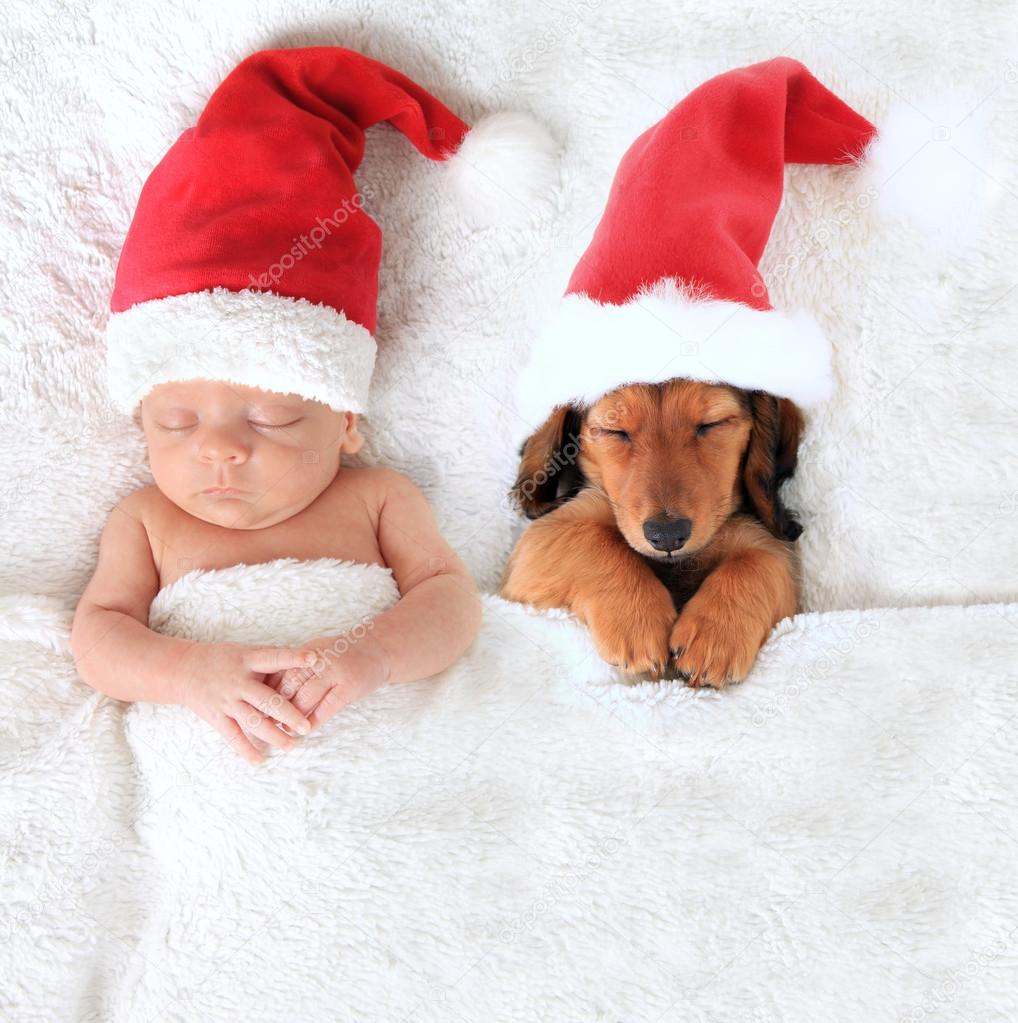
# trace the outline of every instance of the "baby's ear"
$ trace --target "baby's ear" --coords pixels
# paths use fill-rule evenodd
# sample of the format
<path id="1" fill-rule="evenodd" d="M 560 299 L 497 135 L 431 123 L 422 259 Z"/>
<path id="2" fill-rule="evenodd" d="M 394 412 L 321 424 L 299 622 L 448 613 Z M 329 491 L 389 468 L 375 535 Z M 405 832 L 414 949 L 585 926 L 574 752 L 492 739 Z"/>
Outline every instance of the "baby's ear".
<path id="1" fill-rule="evenodd" d="M 358 417 L 358 413 L 346 412 L 345 415 L 347 424 L 346 429 L 346 435 L 340 446 L 341 452 L 352 455 L 357 453 L 362 447 L 364 440 L 362 435 L 359 430 Z"/>

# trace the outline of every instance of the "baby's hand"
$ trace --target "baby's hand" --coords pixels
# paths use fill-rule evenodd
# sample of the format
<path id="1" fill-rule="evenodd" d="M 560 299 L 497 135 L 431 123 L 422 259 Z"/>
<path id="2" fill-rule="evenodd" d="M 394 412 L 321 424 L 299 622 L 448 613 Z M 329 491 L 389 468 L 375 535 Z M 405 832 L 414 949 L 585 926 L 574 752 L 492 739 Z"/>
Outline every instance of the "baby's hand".
<path id="1" fill-rule="evenodd" d="M 311 724 L 290 701 L 265 682 L 270 675 L 308 663 L 309 652 L 280 647 L 253 646 L 228 643 L 197 643 L 188 651 L 179 667 L 180 702 L 214 727 L 233 748 L 252 763 L 261 763 L 265 756 L 246 738 L 242 726 L 271 745 L 288 750 L 295 743 L 291 733 L 286 735 L 274 721 L 287 725 L 301 735 L 310 731 Z"/>
<path id="2" fill-rule="evenodd" d="M 342 636 L 321 638 L 304 645 L 300 652 L 313 654 L 313 663 L 279 671 L 266 678 L 266 684 L 276 690 L 281 698 L 289 700 L 300 713 L 308 716 L 312 730 L 318 727 L 347 705 L 370 694 L 387 681 L 387 672 L 381 650 L 366 640 L 351 642 Z"/>

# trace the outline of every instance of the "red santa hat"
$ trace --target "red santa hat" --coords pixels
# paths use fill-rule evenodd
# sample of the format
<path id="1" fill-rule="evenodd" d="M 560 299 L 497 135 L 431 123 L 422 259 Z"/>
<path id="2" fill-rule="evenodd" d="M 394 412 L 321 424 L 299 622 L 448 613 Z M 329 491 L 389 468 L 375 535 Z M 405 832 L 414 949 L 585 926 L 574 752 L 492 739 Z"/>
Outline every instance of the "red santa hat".
<path id="1" fill-rule="evenodd" d="M 809 312 L 774 310 L 758 266 L 782 198 L 785 164 L 872 164 L 887 168 L 889 178 L 907 158 L 896 139 L 885 140 L 873 124 L 828 90 L 797 60 L 781 57 L 721 74 L 698 87 L 631 145 L 619 165 L 602 218 L 569 281 L 565 296 L 540 334 L 517 384 L 518 438 L 536 429 L 555 407 L 568 403 L 588 405 L 612 390 L 629 382 L 657 383 L 678 377 L 763 390 L 809 408 L 827 396 L 832 384 L 830 344 Z M 905 126 L 913 141 L 913 157 L 934 125 L 913 120 Z"/>
<path id="2" fill-rule="evenodd" d="M 447 162 L 472 220 L 486 224 L 500 219 L 503 211 L 527 210 L 533 198 L 548 191 L 557 175 L 555 146 L 547 132 L 525 115 L 499 112 L 471 127 L 415 82 L 386 65 L 337 46 L 255 52 L 235 68 L 214 92 L 194 127 L 183 132 L 145 182 L 119 261 L 106 331 L 108 389 L 114 405 L 128 414 L 152 387 L 169 381 L 208 378 L 313 398 L 338 410 L 365 411 L 376 350 L 374 338 L 382 231 L 365 211 L 353 176 L 363 158 L 366 128 L 384 121 L 399 129 L 427 159 Z"/>

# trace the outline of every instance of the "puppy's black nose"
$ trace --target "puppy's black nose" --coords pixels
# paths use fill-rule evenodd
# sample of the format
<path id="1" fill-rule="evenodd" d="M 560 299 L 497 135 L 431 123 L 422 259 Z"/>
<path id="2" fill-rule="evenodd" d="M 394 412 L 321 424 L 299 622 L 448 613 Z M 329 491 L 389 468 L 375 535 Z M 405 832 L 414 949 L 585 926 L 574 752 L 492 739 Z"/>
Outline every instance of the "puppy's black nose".
<path id="1" fill-rule="evenodd" d="M 661 551 L 671 551 L 681 549 L 691 535 L 692 523 L 688 518 L 672 518 L 665 516 L 658 516 L 645 521 L 643 529 L 645 537 L 654 548 Z"/>

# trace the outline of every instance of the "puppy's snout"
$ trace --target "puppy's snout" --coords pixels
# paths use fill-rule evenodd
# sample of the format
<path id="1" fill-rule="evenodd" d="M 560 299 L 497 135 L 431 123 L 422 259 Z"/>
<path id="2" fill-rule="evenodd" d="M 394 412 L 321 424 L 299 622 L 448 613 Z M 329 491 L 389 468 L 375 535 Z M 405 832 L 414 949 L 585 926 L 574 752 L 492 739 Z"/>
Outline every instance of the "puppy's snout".
<path id="1" fill-rule="evenodd" d="M 685 518 L 672 518 L 663 514 L 646 520 L 643 527 L 644 534 L 648 542 L 657 550 L 665 552 L 681 549 L 691 535 L 692 529 L 691 519 Z"/>

